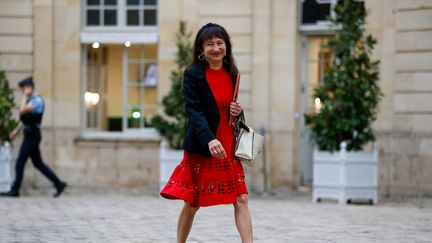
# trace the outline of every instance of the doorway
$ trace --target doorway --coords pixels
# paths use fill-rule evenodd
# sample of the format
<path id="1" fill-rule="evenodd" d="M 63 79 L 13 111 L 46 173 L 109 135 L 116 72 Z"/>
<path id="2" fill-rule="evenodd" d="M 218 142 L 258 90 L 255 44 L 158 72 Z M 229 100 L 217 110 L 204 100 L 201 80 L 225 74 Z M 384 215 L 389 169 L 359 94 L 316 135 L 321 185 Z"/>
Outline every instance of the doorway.
<path id="1" fill-rule="evenodd" d="M 310 129 L 305 124 L 304 114 L 315 111 L 318 101 L 315 101 L 312 96 L 314 88 L 318 86 L 322 82 L 326 68 L 330 65 L 331 54 L 328 49 L 324 48 L 323 45 L 326 44 L 331 37 L 328 35 L 304 35 L 301 39 L 301 84 L 300 119 L 300 141 L 299 154 L 300 176 L 300 184 L 303 186 L 312 186 L 313 180 L 313 154 L 314 146 L 310 139 Z"/>

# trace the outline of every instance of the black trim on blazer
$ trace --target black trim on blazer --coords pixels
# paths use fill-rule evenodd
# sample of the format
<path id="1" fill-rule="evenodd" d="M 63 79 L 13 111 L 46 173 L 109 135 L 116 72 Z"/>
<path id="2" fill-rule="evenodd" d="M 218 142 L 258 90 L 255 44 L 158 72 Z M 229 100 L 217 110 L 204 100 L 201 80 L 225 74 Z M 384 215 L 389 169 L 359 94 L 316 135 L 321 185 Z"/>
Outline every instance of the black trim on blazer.
<path id="1" fill-rule="evenodd" d="M 220 119 L 220 115 L 216 101 L 209 85 L 206 79 L 205 72 L 206 66 L 201 64 L 193 64 L 185 70 L 183 82 L 183 93 L 187 118 L 187 122 L 185 136 L 183 143 L 183 148 L 188 151 L 196 153 L 208 157 L 212 157 L 208 147 L 208 143 L 215 138 Z M 231 77 L 234 88 L 235 86 L 236 78 Z"/>

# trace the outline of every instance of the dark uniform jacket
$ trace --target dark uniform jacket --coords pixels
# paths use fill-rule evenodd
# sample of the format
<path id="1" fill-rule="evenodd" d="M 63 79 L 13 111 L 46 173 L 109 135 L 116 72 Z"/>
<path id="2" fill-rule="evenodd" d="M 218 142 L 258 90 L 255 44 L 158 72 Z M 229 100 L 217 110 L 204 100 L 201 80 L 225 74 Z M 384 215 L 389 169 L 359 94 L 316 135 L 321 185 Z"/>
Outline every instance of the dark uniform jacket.
<path id="1" fill-rule="evenodd" d="M 183 147 L 185 150 L 208 157 L 212 157 L 207 144 L 214 139 L 217 131 L 220 118 L 219 110 L 217 104 L 210 87 L 206 80 L 205 73 L 205 66 L 200 64 L 193 64 L 185 70 L 183 82 L 183 92 L 187 118 L 187 123 Z M 232 76 L 233 87 L 235 87 L 235 78 Z"/>

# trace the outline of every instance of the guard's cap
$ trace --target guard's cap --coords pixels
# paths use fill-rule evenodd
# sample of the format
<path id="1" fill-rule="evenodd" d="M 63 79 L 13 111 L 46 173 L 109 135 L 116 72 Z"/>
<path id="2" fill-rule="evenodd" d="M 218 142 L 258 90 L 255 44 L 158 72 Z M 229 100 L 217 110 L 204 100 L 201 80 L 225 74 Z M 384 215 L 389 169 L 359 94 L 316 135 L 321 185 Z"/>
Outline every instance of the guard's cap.
<path id="1" fill-rule="evenodd" d="M 27 85 L 30 85 L 34 87 L 34 84 L 33 79 L 30 75 L 30 77 L 28 77 L 24 79 L 18 83 L 18 86 L 21 88 Z"/>

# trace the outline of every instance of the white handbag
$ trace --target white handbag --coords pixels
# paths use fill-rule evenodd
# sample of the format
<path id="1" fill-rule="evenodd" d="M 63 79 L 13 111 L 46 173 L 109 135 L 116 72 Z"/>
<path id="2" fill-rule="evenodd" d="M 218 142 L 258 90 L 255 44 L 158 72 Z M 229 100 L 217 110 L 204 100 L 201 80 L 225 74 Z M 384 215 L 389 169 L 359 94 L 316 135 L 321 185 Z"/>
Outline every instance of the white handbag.
<path id="1" fill-rule="evenodd" d="M 251 161 L 253 160 L 262 152 L 263 148 L 264 137 L 254 131 L 252 127 L 246 125 L 243 121 L 239 121 L 239 129 L 236 138 L 235 156 L 243 162 L 245 162 L 251 165 Z"/>
<path id="2" fill-rule="evenodd" d="M 242 162 L 243 162 L 251 166 L 253 161 L 263 149 L 264 137 L 254 131 L 252 127 L 248 126 L 245 122 L 244 113 L 242 113 L 237 117 L 230 117 L 229 123 L 233 125 L 236 139 L 235 156 Z M 238 94 L 240 81 L 240 74 L 237 74 L 237 78 L 235 86 L 233 101 L 237 101 Z"/>

